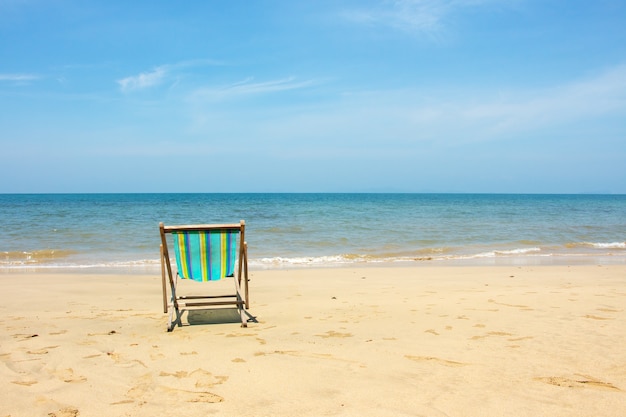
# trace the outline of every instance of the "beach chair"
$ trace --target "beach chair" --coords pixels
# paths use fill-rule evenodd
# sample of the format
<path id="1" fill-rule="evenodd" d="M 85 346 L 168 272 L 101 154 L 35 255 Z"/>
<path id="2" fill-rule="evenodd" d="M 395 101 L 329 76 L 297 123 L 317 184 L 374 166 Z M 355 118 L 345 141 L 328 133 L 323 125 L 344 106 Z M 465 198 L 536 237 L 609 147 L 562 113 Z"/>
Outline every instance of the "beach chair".
<path id="1" fill-rule="evenodd" d="M 213 308 L 236 307 L 243 327 L 247 327 L 249 302 L 247 254 L 247 245 L 245 241 L 245 223 L 243 219 L 239 224 L 198 225 L 166 226 L 160 222 L 161 250 L 161 264 L 164 313 L 169 313 L 168 331 L 172 331 L 176 324 L 182 326 L 181 316 L 184 311 Z M 217 281 L 230 277 L 234 282 L 234 290 L 227 289 L 223 295 L 207 294 L 212 281 Z M 175 254 L 176 272 L 172 268 L 170 254 L 168 247 L 168 235 L 170 235 Z M 179 279 L 197 281 L 185 287 L 185 294 L 181 294 Z M 223 284 L 217 286 L 223 288 Z"/>

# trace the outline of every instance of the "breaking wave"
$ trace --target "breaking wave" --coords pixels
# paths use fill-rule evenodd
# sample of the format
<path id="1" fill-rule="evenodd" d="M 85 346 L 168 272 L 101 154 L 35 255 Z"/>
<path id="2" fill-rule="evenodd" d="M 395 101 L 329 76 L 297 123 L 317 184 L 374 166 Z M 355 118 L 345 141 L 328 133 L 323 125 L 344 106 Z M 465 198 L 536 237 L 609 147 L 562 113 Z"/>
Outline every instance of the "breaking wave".
<path id="1" fill-rule="evenodd" d="M 573 243 L 570 243 L 565 246 L 570 249 L 579 248 L 584 248 L 605 249 L 626 249 L 626 242 L 610 242 L 606 243 L 600 242 L 577 242 Z"/>

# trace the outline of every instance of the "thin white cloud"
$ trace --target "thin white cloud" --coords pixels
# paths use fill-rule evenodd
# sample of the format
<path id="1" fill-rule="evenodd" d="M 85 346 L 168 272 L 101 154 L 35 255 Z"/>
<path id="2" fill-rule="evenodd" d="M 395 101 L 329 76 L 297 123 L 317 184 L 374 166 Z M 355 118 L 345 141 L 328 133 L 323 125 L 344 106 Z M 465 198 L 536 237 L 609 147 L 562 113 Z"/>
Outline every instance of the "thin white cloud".
<path id="1" fill-rule="evenodd" d="M 238 97 L 278 92 L 299 89 L 308 87 L 314 84 L 314 81 L 310 80 L 297 81 L 295 77 L 289 77 L 281 79 L 262 82 L 251 82 L 254 78 L 248 78 L 233 84 L 220 87 L 202 88 L 195 91 L 192 96 L 199 99 L 219 101 Z"/>
<path id="2" fill-rule="evenodd" d="M 380 3 L 376 7 L 353 9 L 343 12 L 344 17 L 355 22 L 372 25 L 389 27 L 399 31 L 416 34 L 436 35 L 443 30 L 446 19 L 455 12 L 467 8 L 483 6 L 487 4 L 497 2 L 501 4 L 502 0 L 388 0 Z"/>
<path id="3" fill-rule="evenodd" d="M 178 62 L 179 63 L 161 65 L 152 70 L 118 80 L 117 82 L 123 92 L 127 92 L 146 89 L 162 84 L 171 77 L 175 77 L 175 74 L 181 70 L 192 67 L 205 66 L 214 66 L 225 65 L 221 62 L 208 59 L 197 59 Z"/>
<path id="4" fill-rule="evenodd" d="M 256 94 L 280 91 L 290 90 L 302 88 L 311 85 L 312 82 L 308 80 L 302 81 L 296 81 L 294 77 L 289 77 L 287 78 L 257 83 L 248 83 L 246 82 L 238 83 L 227 88 L 228 91 L 235 94 Z"/>
<path id="5" fill-rule="evenodd" d="M 434 32 L 440 30 L 442 18 L 448 13 L 451 6 L 448 2 L 437 0 L 423 0 L 419 1 L 413 0 L 399 0 L 391 2 L 393 7 L 381 16 L 391 26 L 399 30 L 411 32 L 416 30 L 422 32 Z"/>
<path id="6" fill-rule="evenodd" d="M 195 129 L 215 132 L 228 131 L 236 135 L 237 129 L 253 129 L 256 136 L 265 138 L 278 146 L 289 148 L 305 142 L 323 148 L 333 149 L 344 146 L 366 147 L 380 149 L 396 146 L 400 149 L 418 150 L 421 142 L 427 150 L 431 146 L 454 146 L 474 143 L 516 140 L 543 136 L 546 132 L 555 139 L 577 134 L 576 125 L 581 122 L 594 126 L 602 126 L 626 116 L 626 65 L 611 68 L 594 76 L 542 89 L 513 89 L 504 94 L 497 87 L 475 91 L 459 88 L 412 89 L 373 91 L 347 94 L 320 105 L 305 103 L 291 103 L 286 107 L 270 106 L 241 110 L 231 118 L 228 112 L 216 114 L 220 108 L 216 105 L 212 111 L 203 111 L 198 117 L 211 117 L 210 121 L 197 119 Z M 261 91 L 275 83 L 243 83 L 232 87 L 237 93 Z M 250 121 L 245 127 L 241 128 L 240 119 Z"/>
<path id="7" fill-rule="evenodd" d="M 32 74 L 18 74 L 14 73 L 2 74 L 0 72 L 0 81 L 18 82 L 31 81 L 35 80 L 40 79 L 40 76 Z"/>
<path id="8" fill-rule="evenodd" d="M 160 66 L 149 72 L 144 72 L 137 75 L 124 78 L 117 81 L 122 91 L 126 92 L 145 89 L 160 84 L 164 79 L 168 72 L 166 66 Z"/>
<path id="9" fill-rule="evenodd" d="M 610 69 L 594 77 L 584 80 L 533 92 L 519 92 L 510 94 L 505 98 L 492 100 L 474 105 L 467 105 L 458 111 L 458 117 L 468 122 L 476 122 L 484 125 L 491 136 L 514 131 L 523 131 L 553 125 L 558 125 L 579 120 L 626 112 L 626 65 L 621 65 Z"/>
<path id="10" fill-rule="evenodd" d="M 410 89 L 366 92 L 349 95 L 320 111 L 302 112 L 292 120 L 287 120 L 271 128 L 282 131 L 285 137 L 299 130 L 311 138 L 339 138 L 343 141 L 359 138 L 370 144 L 386 142 L 400 144 L 423 142 L 439 142 L 454 146 L 455 144 L 507 140 L 547 131 L 554 135 L 576 134 L 576 125 L 583 122 L 599 126 L 626 116 L 626 64 L 607 69 L 595 75 L 550 87 L 533 89 L 511 89 L 504 94 L 498 87 L 476 91 L 459 88 Z"/>

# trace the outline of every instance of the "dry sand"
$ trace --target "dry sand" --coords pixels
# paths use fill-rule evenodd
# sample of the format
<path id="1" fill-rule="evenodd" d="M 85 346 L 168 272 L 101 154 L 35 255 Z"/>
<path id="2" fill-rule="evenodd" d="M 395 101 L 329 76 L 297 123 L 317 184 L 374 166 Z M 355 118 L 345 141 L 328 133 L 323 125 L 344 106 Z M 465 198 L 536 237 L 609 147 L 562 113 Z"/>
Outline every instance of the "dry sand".
<path id="1" fill-rule="evenodd" d="M 228 311 L 221 315 L 195 313 L 184 317 L 185 326 L 166 333 L 166 315 L 162 313 L 160 276 L 0 273 L 0 384 L 0 416 L 154 416 L 168 414 L 187 416 L 551 416 L 626 416 L 626 270 L 625 266 L 428 267 L 422 266 L 256 271 L 251 274 L 251 313 L 258 321 L 242 329 Z"/>

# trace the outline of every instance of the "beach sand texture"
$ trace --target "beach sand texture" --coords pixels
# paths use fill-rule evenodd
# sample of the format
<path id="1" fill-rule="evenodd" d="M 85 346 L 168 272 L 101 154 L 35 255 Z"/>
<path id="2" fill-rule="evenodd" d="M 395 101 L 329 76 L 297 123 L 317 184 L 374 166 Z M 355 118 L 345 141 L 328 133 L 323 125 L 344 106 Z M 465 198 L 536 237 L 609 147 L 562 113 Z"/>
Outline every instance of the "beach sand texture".
<path id="1" fill-rule="evenodd" d="M 170 414 L 189 416 L 552 416 L 626 416 L 626 269 L 622 266 L 547 266 L 437 267 L 421 266 L 276 270 L 252 271 L 250 312 L 258 321 L 242 329 L 230 310 L 220 314 L 196 313 L 184 316 L 185 326 L 166 333 L 167 316 L 162 313 L 160 276 L 21 273 L 0 274 L 0 382 L 0 416 L 150 416 Z"/>

